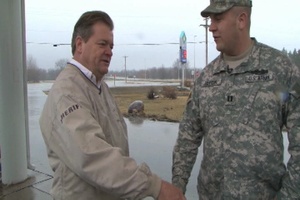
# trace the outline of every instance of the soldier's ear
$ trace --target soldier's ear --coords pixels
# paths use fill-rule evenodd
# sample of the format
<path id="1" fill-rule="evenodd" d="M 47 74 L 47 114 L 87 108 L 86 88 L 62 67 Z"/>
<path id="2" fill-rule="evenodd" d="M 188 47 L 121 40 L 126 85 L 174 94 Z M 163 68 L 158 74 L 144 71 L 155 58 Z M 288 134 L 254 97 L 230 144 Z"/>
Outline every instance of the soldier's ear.
<path id="1" fill-rule="evenodd" d="M 239 29 L 244 29 L 248 26 L 247 25 L 248 16 L 246 12 L 241 12 L 237 18 L 238 26 Z"/>

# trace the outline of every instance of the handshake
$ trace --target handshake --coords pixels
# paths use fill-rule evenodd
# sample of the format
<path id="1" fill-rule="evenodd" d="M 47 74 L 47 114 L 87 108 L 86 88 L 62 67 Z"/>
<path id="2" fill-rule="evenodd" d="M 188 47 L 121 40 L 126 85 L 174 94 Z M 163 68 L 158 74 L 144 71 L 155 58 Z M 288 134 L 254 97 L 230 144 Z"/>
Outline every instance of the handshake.
<path id="1" fill-rule="evenodd" d="M 186 200 L 185 195 L 184 197 L 182 190 L 178 188 L 171 184 L 163 180 L 162 179 L 161 189 L 158 198 L 158 200 Z"/>

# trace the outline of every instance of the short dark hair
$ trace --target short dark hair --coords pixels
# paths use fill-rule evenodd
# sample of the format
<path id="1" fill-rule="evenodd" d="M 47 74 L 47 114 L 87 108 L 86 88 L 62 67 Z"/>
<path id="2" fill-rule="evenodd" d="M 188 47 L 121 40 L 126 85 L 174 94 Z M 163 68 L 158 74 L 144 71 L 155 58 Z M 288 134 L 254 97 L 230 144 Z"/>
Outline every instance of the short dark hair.
<path id="1" fill-rule="evenodd" d="M 112 30 L 114 29 L 114 25 L 112 20 L 108 14 L 102 11 L 89 11 L 84 13 L 83 13 L 79 19 L 78 20 L 74 27 L 71 44 L 72 50 L 72 54 L 74 55 L 76 48 L 76 36 L 80 36 L 86 43 L 93 33 L 92 26 L 97 23 L 100 22 L 105 24 Z"/>

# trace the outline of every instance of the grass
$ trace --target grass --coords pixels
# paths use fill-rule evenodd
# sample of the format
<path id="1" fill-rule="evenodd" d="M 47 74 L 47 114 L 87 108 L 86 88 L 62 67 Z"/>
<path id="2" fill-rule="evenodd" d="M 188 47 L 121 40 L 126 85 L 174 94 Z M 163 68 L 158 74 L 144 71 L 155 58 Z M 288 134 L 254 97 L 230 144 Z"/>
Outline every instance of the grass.
<path id="1" fill-rule="evenodd" d="M 144 111 L 145 117 L 154 120 L 160 121 L 179 122 L 183 114 L 186 102 L 188 97 L 189 91 L 182 91 L 176 90 L 177 95 L 177 99 L 172 99 L 164 98 L 162 94 L 162 86 L 144 86 L 140 87 L 127 87 L 111 88 L 112 93 L 115 98 L 120 110 L 125 117 L 128 117 L 128 113 L 127 113 L 129 105 L 134 101 L 139 100 L 143 101 L 144 105 Z M 147 95 L 151 88 L 154 88 L 157 92 L 160 97 L 152 100 L 147 98 Z"/>

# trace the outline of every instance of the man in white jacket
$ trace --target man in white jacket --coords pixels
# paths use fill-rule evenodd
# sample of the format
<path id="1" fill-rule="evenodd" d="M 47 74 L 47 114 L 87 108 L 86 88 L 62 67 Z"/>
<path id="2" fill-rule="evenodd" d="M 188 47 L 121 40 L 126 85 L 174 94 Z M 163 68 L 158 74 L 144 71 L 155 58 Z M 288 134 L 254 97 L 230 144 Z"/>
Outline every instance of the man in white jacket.
<path id="1" fill-rule="evenodd" d="M 138 165 L 129 155 L 127 128 L 123 118 L 112 96 L 106 83 L 102 80 L 108 70 L 112 55 L 113 43 L 113 22 L 107 13 L 100 11 L 91 11 L 83 14 L 75 25 L 72 40 L 72 50 L 73 58 L 57 78 L 50 91 L 40 119 L 40 127 L 47 147 L 50 164 L 54 172 L 54 179 L 51 192 L 55 200 L 72 200 L 76 199 L 97 200 L 142 199 L 150 195 L 156 199 L 185 200 L 181 190 L 161 179 L 151 171 L 145 163 Z"/>

